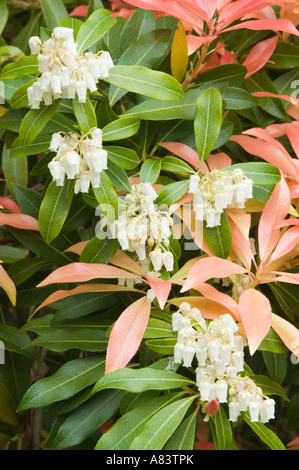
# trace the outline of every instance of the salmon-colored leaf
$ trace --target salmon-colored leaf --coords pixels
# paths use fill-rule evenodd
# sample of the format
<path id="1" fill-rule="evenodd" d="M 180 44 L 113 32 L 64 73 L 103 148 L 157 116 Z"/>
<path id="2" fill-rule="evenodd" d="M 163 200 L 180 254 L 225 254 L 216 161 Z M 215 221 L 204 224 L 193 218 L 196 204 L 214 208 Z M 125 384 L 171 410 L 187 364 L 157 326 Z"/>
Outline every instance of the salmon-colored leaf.
<path id="1" fill-rule="evenodd" d="M 224 278 L 229 276 L 233 274 L 243 274 L 247 272 L 247 270 L 240 266 L 230 261 L 219 258 L 214 256 L 210 256 L 197 261 L 190 271 L 187 277 L 181 292 L 185 292 L 190 289 L 199 285 L 212 278 Z"/>
<path id="2" fill-rule="evenodd" d="M 289 229 L 283 234 L 270 258 L 270 262 L 271 262 L 283 256 L 287 253 L 289 253 L 298 243 L 299 245 L 299 226 L 294 226 Z"/>
<path id="3" fill-rule="evenodd" d="M 148 282 L 149 285 L 154 292 L 156 296 L 161 309 L 163 309 L 167 301 L 171 288 L 171 282 L 160 278 L 150 277 L 152 276 L 147 276 L 146 278 Z"/>
<path id="4" fill-rule="evenodd" d="M 116 267 L 104 264 L 86 263 L 76 262 L 60 267 L 54 271 L 45 279 L 38 285 L 38 287 L 56 283 L 81 282 L 85 282 L 97 278 L 111 279 L 114 278 L 131 278 L 135 279 L 139 277 L 138 276 Z"/>
<path id="5" fill-rule="evenodd" d="M 183 159 L 196 168 L 199 168 L 200 163 L 199 162 L 199 157 L 197 152 L 193 149 L 187 145 L 182 143 L 176 142 L 162 142 L 158 144 L 167 150 Z M 202 168 L 207 171 L 209 169 L 207 168 Z"/>
<path id="6" fill-rule="evenodd" d="M 16 304 L 16 297 L 17 293 L 16 288 L 14 283 L 7 273 L 4 268 L 0 265 L 0 287 L 5 291 L 9 298 L 11 302 L 14 307 Z"/>
<path id="7" fill-rule="evenodd" d="M 253 20 L 242 22 L 238 24 L 228 28 L 222 30 L 222 32 L 232 31 L 239 29 L 248 29 L 256 31 L 263 31 L 267 30 L 287 32 L 294 35 L 299 36 L 299 33 L 292 23 L 286 19 L 264 19 L 262 20 Z"/>
<path id="8" fill-rule="evenodd" d="M 272 314 L 272 318 L 271 325 L 276 332 L 278 334 L 289 350 L 293 352 L 299 360 L 299 330 L 289 322 L 275 314 Z"/>
<path id="9" fill-rule="evenodd" d="M 239 313 L 247 336 L 250 354 L 253 355 L 264 338 L 268 333 L 271 326 L 272 312 L 270 302 L 266 296 L 254 289 L 251 288 L 246 290 L 240 295 L 239 302 Z"/>
<path id="10" fill-rule="evenodd" d="M 0 200 L 0 207 L 1 205 L 3 209 L 4 208 L 12 212 L 16 213 L 20 213 L 22 212 L 20 208 L 16 203 L 16 202 L 11 199 L 7 197 L 2 197 L 1 195 Z"/>
<path id="11" fill-rule="evenodd" d="M 11 213 L 0 213 L 0 225 L 8 225 L 19 229 L 30 230 L 39 231 L 38 220 L 33 217 L 25 214 L 15 213 L 9 214 Z"/>
<path id="12" fill-rule="evenodd" d="M 265 66 L 268 61 L 272 55 L 276 47 L 278 39 L 278 35 L 273 37 L 265 40 L 258 43 L 253 47 L 244 61 L 242 65 L 247 68 L 247 73 L 245 79 L 249 77 Z"/>
<path id="13" fill-rule="evenodd" d="M 143 270 L 137 262 L 135 261 L 128 255 L 121 250 L 118 250 L 110 261 L 110 263 L 117 266 L 121 268 L 127 269 L 142 276 L 143 274 L 144 276 L 144 272 Z"/>
<path id="14" fill-rule="evenodd" d="M 65 252 L 71 252 L 76 254 L 81 255 L 83 250 L 89 241 L 90 240 L 85 240 L 87 241 L 82 241 L 75 244 L 66 249 Z"/>
<path id="15" fill-rule="evenodd" d="M 287 185 L 283 177 L 280 182 L 276 186 L 267 203 L 266 204 L 261 216 L 258 229 L 258 236 L 259 252 L 261 263 L 263 264 L 271 254 L 278 242 L 280 237 L 280 229 L 276 228 L 280 221 L 284 220 L 289 211 L 290 205 L 290 193 Z"/>
<path id="16" fill-rule="evenodd" d="M 105 374 L 125 367 L 138 350 L 148 323 L 151 309 L 151 305 L 147 300 L 146 295 L 133 303 L 126 309 L 122 313 L 112 328 L 110 335 L 107 349 Z"/>

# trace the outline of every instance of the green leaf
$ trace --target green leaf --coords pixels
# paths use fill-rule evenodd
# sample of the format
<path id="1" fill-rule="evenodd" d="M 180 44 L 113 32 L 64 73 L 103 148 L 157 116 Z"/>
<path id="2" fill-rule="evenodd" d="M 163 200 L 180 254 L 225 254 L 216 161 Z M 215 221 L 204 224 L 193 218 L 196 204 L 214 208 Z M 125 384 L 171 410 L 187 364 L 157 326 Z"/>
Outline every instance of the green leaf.
<path id="1" fill-rule="evenodd" d="M 36 80 L 32 80 L 30 81 L 25 83 L 15 91 L 12 95 L 10 99 L 10 104 L 11 108 L 16 109 L 22 108 L 27 106 L 28 104 L 28 99 L 27 90 L 35 81 Z"/>
<path id="2" fill-rule="evenodd" d="M 207 227 L 206 223 L 204 223 L 204 233 L 208 244 L 211 249 L 216 256 L 225 259 L 229 256 L 232 248 L 232 237 L 230 224 L 229 219 L 225 211 L 221 215 L 221 225 L 213 227 Z"/>
<path id="3" fill-rule="evenodd" d="M 196 100 L 202 91 L 208 88 L 208 83 L 199 88 L 188 90 L 184 93 L 184 97 L 175 101 L 158 101 L 155 99 L 148 99 L 136 105 L 125 112 L 123 116 L 135 115 L 144 120 L 150 120 L 154 121 L 182 119 L 192 121 L 195 119 L 196 113 Z"/>
<path id="4" fill-rule="evenodd" d="M 80 20 L 77 18 L 71 17 L 67 17 L 65 18 L 64 18 L 59 21 L 59 27 L 65 27 L 69 28 L 73 30 L 73 36 L 75 41 L 76 41 L 77 35 L 79 30 L 83 23 L 84 22 Z"/>
<path id="5" fill-rule="evenodd" d="M 222 64 L 224 65 L 217 66 L 205 71 L 202 73 L 200 73 L 196 79 L 196 83 L 199 84 L 205 83 L 214 84 L 228 85 L 232 86 L 237 87 L 241 86 L 244 80 L 247 70 L 244 66 L 237 64 Z"/>
<path id="6" fill-rule="evenodd" d="M 127 450 L 134 439 L 142 430 L 145 425 L 155 414 L 175 401 L 182 397 L 182 393 L 174 393 L 168 394 L 168 393 L 162 396 L 154 398 L 134 408 L 119 418 L 116 422 L 99 440 L 94 450 Z"/>
<path id="7" fill-rule="evenodd" d="M 11 246 L 9 245 L 4 245 L 0 246 L 0 258 L 2 262 L 7 263 L 14 263 L 21 259 L 23 257 L 24 257 L 27 252 L 27 250 L 20 247 Z"/>
<path id="8" fill-rule="evenodd" d="M 14 140 L 10 148 L 11 153 L 10 156 L 12 158 L 20 157 L 24 157 L 32 155 L 36 155 L 40 153 L 46 152 L 49 148 L 50 142 L 51 140 L 51 136 L 47 134 L 42 134 L 37 136 L 33 142 L 24 147 L 19 137 Z"/>
<path id="9" fill-rule="evenodd" d="M 68 415 L 64 422 L 60 427 L 53 445 L 51 446 L 52 450 L 59 450 L 74 446 L 82 442 L 95 432 L 99 427 L 105 423 L 116 414 L 119 408 L 120 400 L 123 392 L 112 390 L 100 392 L 88 400 Z"/>
<path id="10" fill-rule="evenodd" d="M 24 54 L 20 49 L 14 46 L 9 45 L 5 45 L 5 46 L 0 47 L 0 64 L 2 64 L 4 62 L 13 58 L 16 60 L 20 59 Z"/>
<path id="11" fill-rule="evenodd" d="M 56 110 L 60 100 L 55 100 L 57 101 L 48 106 L 44 106 L 40 109 L 32 109 L 27 113 L 22 122 L 20 126 L 19 134 L 20 140 L 24 147 L 25 147 L 35 140 L 38 135 L 43 129 L 49 121 Z"/>
<path id="12" fill-rule="evenodd" d="M 25 75 L 34 75 L 38 73 L 38 62 L 36 56 L 23 56 L 18 61 L 9 63 L 4 66 L 1 71 L 0 76 L 1 80 L 7 79 L 12 80 L 21 77 Z"/>
<path id="13" fill-rule="evenodd" d="M 124 26 L 121 32 L 119 40 L 119 50 L 121 54 L 127 50 L 133 43 L 137 41 L 141 38 L 147 33 L 155 29 L 155 19 L 154 15 L 152 11 L 137 8 L 133 13 L 127 21 Z"/>
<path id="14" fill-rule="evenodd" d="M 88 293 L 79 294 L 63 299 L 52 304 L 53 308 L 57 309 L 52 322 L 53 325 L 66 320 L 73 320 L 77 318 L 81 318 L 91 313 L 98 312 L 106 309 L 109 307 L 115 306 L 119 301 L 119 299 L 114 292 L 86 292 Z"/>
<path id="15" fill-rule="evenodd" d="M 162 170 L 167 171 L 178 174 L 186 175 L 195 173 L 192 167 L 182 160 L 176 157 L 171 156 L 167 156 L 162 159 L 162 163 L 161 168 Z"/>
<path id="16" fill-rule="evenodd" d="M 175 450 L 173 451 L 180 450 L 178 451 L 187 450 L 194 450 L 195 437 L 197 421 L 197 411 L 191 414 L 180 424 L 167 443 L 164 450 Z"/>
<path id="17" fill-rule="evenodd" d="M 257 104 L 260 108 L 276 118 L 285 121 L 290 121 L 290 119 L 284 108 L 283 102 L 280 98 L 264 97 L 257 97 Z M 278 94 L 277 90 L 270 79 L 266 74 L 262 72 L 258 72 L 246 79 L 245 84 L 246 87 L 249 92 L 268 92 Z"/>
<path id="18" fill-rule="evenodd" d="M 109 178 L 106 173 L 102 170 L 101 175 L 100 188 L 93 188 L 93 191 L 96 198 L 107 219 L 108 223 L 113 223 L 117 219 L 118 215 L 118 197 Z"/>
<path id="19" fill-rule="evenodd" d="M 94 355 L 72 360 L 63 365 L 51 376 L 44 378 L 33 384 L 25 394 L 18 408 L 18 411 L 23 411 L 27 409 L 34 408 L 44 407 L 52 403 L 69 398 L 95 382 L 99 377 L 104 374 L 105 360 L 104 356 L 100 355 Z"/>
<path id="20" fill-rule="evenodd" d="M 13 186 L 14 193 L 16 197 L 16 200 L 23 213 L 31 216 L 37 218 L 38 216 L 40 206 L 42 199 L 42 195 L 34 190 L 19 185 L 14 183 Z"/>
<path id="21" fill-rule="evenodd" d="M 1 0 L 0 3 L 0 34 L 2 34 L 2 32 L 4 29 L 9 16 L 9 11 L 5 0 Z"/>
<path id="22" fill-rule="evenodd" d="M 265 426 L 263 423 L 257 422 L 252 422 L 249 416 L 248 412 L 246 412 L 244 418 L 244 419 L 249 426 L 259 437 L 271 450 L 285 450 L 285 446 L 284 445 L 276 434 Z"/>
<path id="23" fill-rule="evenodd" d="M 53 29 L 58 26 L 61 19 L 68 17 L 68 13 L 66 9 L 62 0 L 40 0 L 42 10 L 46 25 L 49 29 Z"/>
<path id="24" fill-rule="evenodd" d="M 143 183 L 148 182 L 152 184 L 154 184 L 158 178 L 160 174 L 161 166 L 161 160 L 148 159 L 146 160 L 145 160 L 141 166 L 140 171 L 140 183 Z"/>
<path id="25" fill-rule="evenodd" d="M 134 43 L 130 37 L 130 43 L 118 61 L 118 65 L 130 65 L 143 66 L 152 69 L 162 60 L 166 53 L 169 45 L 170 35 L 170 30 L 158 30 L 149 31 Z M 112 85 L 109 90 L 109 98 L 111 105 L 115 104 L 126 92 L 126 91 Z M 132 31 L 130 31 L 131 35 Z"/>
<path id="26" fill-rule="evenodd" d="M 171 76 L 163 72 L 151 70 L 145 67 L 137 66 L 118 65 L 109 70 L 109 76 L 103 80 L 120 88 L 158 100 L 177 100 L 183 97 L 183 93 L 182 88 L 178 81 Z"/>
<path id="27" fill-rule="evenodd" d="M 238 168 L 242 169 L 245 176 L 249 178 L 253 181 L 255 185 L 267 185 L 276 184 L 280 181 L 281 177 L 279 169 L 273 165 L 267 163 L 261 162 L 250 162 L 246 163 L 234 164 L 229 167 L 224 168 L 220 171 L 232 171 Z"/>
<path id="28" fill-rule="evenodd" d="M 214 147 L 220 132 L 222 123 L 222 100 L 219 91 L 213 88 L 209 88 L 201 93 L 197 99 L 196 108 L 196 117 L 194 122 L 195 142 L 200 161 L 204 161 Z"/>
<path id="29" fill-rule="evenodd" d="M 10 149 L 7 149 L 5 145 L 2 152 L 2 167 L 5 179 L 11 194 L 14 195 L 13 183 L 15 183 L 21 186 L 27 186 L 28 180 L 28 167 L 27 160 L 26 156 L 21 156 L 17 158 L 11 158 L 10 153 Z"/>
<path id="30" fill-rule="evenodd" d="M 214 443 L 217 450 L 229 450 L 231 446 L 232 440 L 232 429 L 224 410 L 220 404 L 218 411 L 215 415 L 211 417 L 209 421 Z"/>
<path id="31" fill-rule="evenodd" d="M 17 110 L 8 110 L 5 114 L 1 116 L 0 121 L 0 128 L 10 130 L 16 133 L 20 132 L 19 131 L 20 126 L 25 116 L 26 116 L 27 110 L 23 109 L 19 109 Z"/>
<path id="32" fill-rule="evenodd" d="M 38 271 L 43 269 L 46 265 L 46 261 L 42 260 L 38 258 L 27 257 L 18 261 L 10 266 L 7 270 L 7 272 L 15 284 L 17 286 L 21 284 L 31 277 L 34 274 Z"/>
<path id="33" fill-rule="evenodd" d="M 108 343 L 108 339 L 103 330 L 93 330 L 86 328 L 73 330 L 68 327 L 54 328 L 50 329 L 32 341 L 31 346 L 42 346 L 52 351 L 62 352 L 72 349 L 76 349 L 93 352 L 102 351 L 106 349 Z"/>
<path id="34" fill-rule="evenodd" d="M 90 15 L 80 28 L 77 37 L 76 42 L 78 46 L 78 54 L 80 55 L 89 48 L 102 38 L 107 31 L 116 23 L 116 19 L 105 9 L 98 9 Z"/>
<path id="35" fill-rule="evenodd" d="M 38 219 L 39 223 L 40 232 L 44 240 L 49 244 L 58 236 L 62 228 L 68 214 L 73 196 L 73 183 L 71 180 L 71 184 L 66 184 L 63 186 L 57 186 L 55 181 L 53 181 L 49 184 L 40 207 Z"/>
<path id="36" fill-rule="evenodd" d="M 135 169 L 139 162 L 138 154 L 133 150 L 129 148 L 125 147 L 115 146 L 105 146 L 104 148 L 108 153 L 108 159 L 113 163 L 121 168 L 129 170 Z"/>
<path id="37" fill-rule="evenodd" d="M 227 87 L 222 96 L 224 103 L 224 109 L 235 110 L 246 109 L 251 108 L 257 105 L 257 99 L 248 92 L 240 88 L 234 87 Z"/>
<path id="38" fill-rule="evenodd" d="M 5 347 L 5 351 L 11 351 L 31 359 L 39 361 L 39 358 L 35 350 L 31 345 L 31 341 L 29 335 L 25 332 L 20 331 L 17 327 L 0 323 L 0 340 L 4 343 Z"/>
<path id="39" fill-rule="evenodd" d="M 108 264 L 119 248 L 119 243 L 117 240 L 108 238 L 100 239 L 96 236 L 90 240 L 84 248 L 82 252 L 80 257 L 80 261 L 86 263 L 95 263 Z"/>
<path id="40" fill-rule="evenodd" d="M 196 396 L 192 396 L 190 397 L 181 399 L 157 412 L 145 425 L 139 435 L 135 438 L 130 446 L 130 450 L 159 450 L 163 449 L 164 445 L 180 424 Z"/>
<path id="41" fill-rule="evenodd" d="M 79 125 L 82 134 L 86 134 L 93 128 L 97 127 L 97 120 L 94 108 L 90 100 L 86 99 L 86 103 L 80 103 L 77 98 L 72 100 L 74 113 Z"/>
<path id="42" fill-rule="evenodd" d="M 285 401 L 289 401 L 289 400 L 285 391 L 281 385 L 275 382 L 268 377 L 263 375 L 252 375 L 252 377 L 258 386 L 262 388 L 264 394 L 267 395 L 275 395 L 283 397 Z"/>
<path id="43" fill-rule="evenodd" d="M 156 204 L 160 205 L 164 204 L 168 206 L 172 204 L 180 199 L 185 195 L 188 190 L 189 186 L 189 178 L 188 180 L 184 180 L 173 183 L 171 183 L 166 186 L 158 191 L 158 197 L 155 201 Z"/>
<path id="44" fill-rule="evenodd" d="M 194 384 L 193 381 L 181 375 L 166 371 L 146 368 L 136 370 L 125 368 L 110 373 L 106 375 L 95 384 L 94 391 L 110 388 L 116 388 L 125 390 L 136 393 L 148 390 L 163 390 L 172 389 Z"/>
<path id="45" fill-rule="evenodd" d="M 127 193 L 131 192 L 131 186 L 127 174 L 123 168 L 121 168 L 110 160 L 109 162 L 108 160 L 108 169 L 104 171 L 110 179 L 113 186 L 114 187 L 118 189 Z"/>
<path id="46" fill-rule="evenodd" d="M 282 354 L 278 354 L 267 351 L 263 351 L 262 353 L 264 361 L 267 367 L 270 376 L 272 380 L 280 384 L 284 381 L 287 372 L 288 358 L 288 353 Z"/>
<path id="47" fill-rule="evenodd" d="M 161 320 L 154 318 L 150 318 L 148 324 L 148 325 L 143 337 L 147 339 L 150 338 L 161 338 L 173 336 L 173 337 L 177 337 L 177 334 L 172 330 L 172 326 L 171 324 Z"/>
<path id="48" fill-rule="evenodd" d="M 146 346 L 151 350 L 159 354 L 164 355 L 169 355 L 169 356 L 173 355 L 174 351 L 174 347 L 177 341 L 177 338 L 163 338 L 159 339 L 151 339 L 146 341 Z"/>
<path id="49" fill-rule="evenodd" d="M 274 52 L 271 57 L 271 62 L 267 63 L 267 67 L 269 68 L 282 70 L 283 69 L 292 69 L 295 67 L 299 67 L 299 46 L 282 41 L 278 41 L 276 48 Z"/>
<path id="50" fill-rule="evenodd" d="M 123 117 L 112 122 L 108 124 L 102 129 L 103 133 L 103 141 L 112 141 L 124 139 L 128 138 L 137 133 L 140 126 L 140 122 L 139 118 L 133 117 Z"/>
<path id="51" fill-rule="evenodd" d="M 284 343 L 278 335 L 273 328 L 270 328 L 269 332 L 259 345 L 258 350 L 265 351 L 270 351 L 276 353 L 284 353 L 288 351 L 288 350 Z"/>

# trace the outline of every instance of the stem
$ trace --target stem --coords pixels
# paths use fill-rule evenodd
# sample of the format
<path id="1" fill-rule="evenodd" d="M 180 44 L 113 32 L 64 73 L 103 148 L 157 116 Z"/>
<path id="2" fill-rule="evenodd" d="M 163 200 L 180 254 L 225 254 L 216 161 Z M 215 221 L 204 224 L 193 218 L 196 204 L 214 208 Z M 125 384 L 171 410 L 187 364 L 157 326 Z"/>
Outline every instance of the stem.
<path id="1" fill-rule="evenodd" d="M 207 55 L 208 49 L 210 42 L 207 42 L 207 43 L 203 45 L 202 52 L 202 53 L 196 65 L 192 71 L 186 79 L 182 85 L 183 90 L 185 91 L 193 80 L 195 79 L 204 65 L 203 63 Z"/>

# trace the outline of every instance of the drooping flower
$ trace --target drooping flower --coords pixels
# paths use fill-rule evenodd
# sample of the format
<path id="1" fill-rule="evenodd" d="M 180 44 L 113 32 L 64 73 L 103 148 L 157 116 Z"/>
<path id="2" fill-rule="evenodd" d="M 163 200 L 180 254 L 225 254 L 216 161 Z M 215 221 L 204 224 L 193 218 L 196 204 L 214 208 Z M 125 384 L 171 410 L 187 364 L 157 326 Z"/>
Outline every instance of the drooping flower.
<path id="1" fill-rule="evenodd" d="M 65 179 L 75 179 L 75 193 L 81 192 L 85 193 L 89 191 L 90 185 L 95 188 L 99 187 L 100 183 L 100 175 L 102 170 L 107 169 L 107 151 L 102 148 L 102 130 L 94 127 L 88 134 L 81 136 L 74 133 L 53 133 L 49 149 L 57 154 L 48 165 L 48 167 L 54 180 L 58 186 L 63 186 Z"/>
<path id="2" fill-rule="evenodd" d="M 72 29 L 64 27 L 58 27 L 53 30 L 52 37 L 42 43 L 40 37 L 34 36 L 29 39 L 29 44 L 32 54 L 37 56 L 40 75 L 34 83 L 27 89 L 28 101 L 30 106 L 34 109 L 38 109 L 43 101 L 45 105 L 51 104 L 56 99 L 64 98 L 73 99 L 78 96 L 78 101 L 82 103 L 86 102 L 87 91 L 93 92 L 97 90 L 97 84 L 99 80 L 108 77 L 109 71 L 114 65 L 109 52 L 105 51 L 101 51 L 95 54 L 89 52 L 79 55 L 77 51 L 77 46 L 74 40 Z"/>
<path id="3" fill-rule="evenodd" d="M 228 313 L 209 321 L 202 318 L 200 310 L 192 307 L 188 302 L 183 302 L 172 316 L 172 329 L 178 332 L 177 341 L 174 350 L 174 363 L 182 363 L 184 367 L 191 367 L 197 363 L 196 370 L 196 382 L 200 395 L 200 399 L 204 402 L 208 402 L 204 406 L 206 413 L 210 414 L 208 404 L 215 401 L 219 403 L 228 403 L 229 419 L 235 423 L 241 412 L 248 410 L 252 422 L 261 422 L 266 423 L 274 417 L 275 401 L 264 395 L 260 387 L 256 385 L 253 379 L 244 374 L 244 348 L 246 344 L 246 338 L 238 332 L 239 328 L 232 316 Z"/>
<path id="4" fill-rule="evenodd" d="M 208 227 L 214 227 L 221 224 L 221 215 L 226 208 L 244 208 L 246 200 L 252 198 L 253 181 L 245 176 L 241 169 L 236 169 L 231 172 L 223 172 L 216 170 L 209 172 L 200 171 L 200 174 L 195 174 L 190 177 L 189 192 L 194 194 L 193 201 L 193 207 L 196 215 L 196 219 L 202 221 L 206 221 Z"/>
<path id="5" fill-rule="evenodd" d="M 132 185 L 130 193 L 125 196 L 126 209 L 120 211 L 118 218 L 113 224 L 110 224 L 110 230 L 118 240 L 121 246 L 122 250 L 131 252 L 136 254 L 138 261 L 143 268 L 145 272 L 152 272 L 155 276 L 163 267 L 168 271 L 172 271 L 174 262 L 173 254 L 169 249 L 169 239 L 173 222 L 168 212 L 157 210 L 154 203 L 158 195 L 150 183 L 142 183 L 140 184 Z M 103 217 L 102 222 L 102 226 L 107 225 L 107 220 Z"/>

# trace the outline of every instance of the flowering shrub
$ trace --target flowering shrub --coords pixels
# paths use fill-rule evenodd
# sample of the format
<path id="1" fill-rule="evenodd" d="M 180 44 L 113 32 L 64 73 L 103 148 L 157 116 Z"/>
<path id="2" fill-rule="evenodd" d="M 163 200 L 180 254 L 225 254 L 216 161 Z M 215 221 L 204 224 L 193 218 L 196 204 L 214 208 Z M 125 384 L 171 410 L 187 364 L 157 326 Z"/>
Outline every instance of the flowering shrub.
<path id="1" fill-rule="evenodd" d="M 299 417 L 298 392 L 299 368 L 298 273 L 299 125 L 299 8 L 296 0 L 263 0 L 91 1 L 85 4 L 50 0 L 28 3 L 17 0 L 1 1 L 1 90 L 0 125 L 2 150 L 0 212 L 1 229 L 0 302 L 0 445 L 2 449 L 91 450 L 281 450 L 298 448 Z"/>

